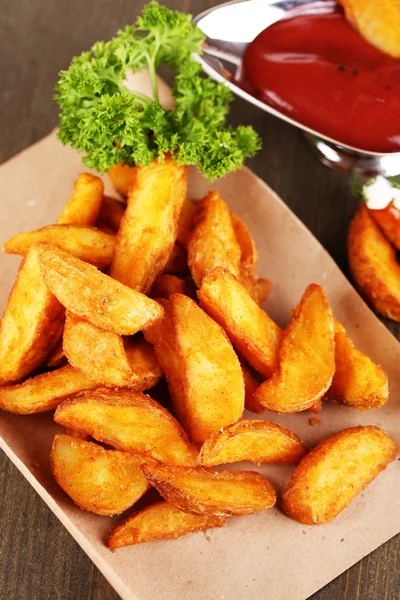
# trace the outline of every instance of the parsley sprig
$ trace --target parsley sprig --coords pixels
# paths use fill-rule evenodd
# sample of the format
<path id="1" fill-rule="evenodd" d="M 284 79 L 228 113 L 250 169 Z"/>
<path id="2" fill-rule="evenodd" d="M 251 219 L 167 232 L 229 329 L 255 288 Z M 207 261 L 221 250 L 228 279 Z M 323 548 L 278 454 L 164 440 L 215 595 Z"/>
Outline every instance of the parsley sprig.
<path id="1" fill-rule="evenodd" d="M 161 161 L 168 152 L 178 164 L 195 165 L 210 180 L 240 168 L 245 158 L 252 156 L 260 147 L 260 139 L 251 127 L 239 126 L 235 129 L 225 124 L 233 94 L 227 87 L 202 76 L 200 64 L 193 58 L 193 54 L 200 54 L 204 36 L 189 15 L 173 11 L 153 0 L 144 8 L 135 25 L 128 26 L 107 42 L 96 42 L 90 50 L 74 58 L 68 70 L 61 71 L 55 97 L 61 109 L 58 135 L 63 144 L 68 144 L 85 154 L 83 159 L 87 166 L 102 172 L 121 162 L 130 165 L 146 165 L 153 159 Z M 156 72 L 162 63 L 172 68 L 176 74 L 172 90 L 175 101 L 175 110 L 166 110 L 159 104 Z M 124 83 L 127 73 L 139 71 L 148 67 L 152 83 L 152 98 L 126 90 Z"/>

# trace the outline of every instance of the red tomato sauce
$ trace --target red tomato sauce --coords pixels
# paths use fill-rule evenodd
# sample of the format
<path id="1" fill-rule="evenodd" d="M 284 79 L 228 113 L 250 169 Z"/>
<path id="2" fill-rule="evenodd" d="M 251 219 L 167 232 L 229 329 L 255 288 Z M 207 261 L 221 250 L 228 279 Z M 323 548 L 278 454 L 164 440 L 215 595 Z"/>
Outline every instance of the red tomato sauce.
<path id="1" fill-rule="evenodd" d="M 361 149 L 379 152 L 400 151 L 400 61 L 385 54 L 370 44 L 347 22 L 341 9 L 333 9 L 324 13 L 297 14 L 274 23 L 266 29 L 247 47 L 243 62 L 243 86 L 250 84 L 252 91 L 258 98 L 290 117 L 315 130 L 338 141 Z"/>

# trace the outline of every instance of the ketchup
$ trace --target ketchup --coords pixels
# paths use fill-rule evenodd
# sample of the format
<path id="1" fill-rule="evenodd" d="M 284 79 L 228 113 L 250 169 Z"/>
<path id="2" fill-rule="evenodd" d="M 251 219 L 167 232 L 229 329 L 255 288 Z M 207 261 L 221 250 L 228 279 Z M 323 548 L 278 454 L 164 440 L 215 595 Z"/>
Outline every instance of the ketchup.
<path id="1" fill-rule="evenodd" d="M 383 53 L 363 39 L 346 20 L 340 7 L 321 12 L 294 15 L 278 21 L 259 34 L 246 50 L 243 61 L 243 87 L 248 82 L 252 88 L 252 92 L 263 101 L 286 115 L 315 130 L 340 142 L 365 150 L 380 152 L 400 151 L 400 61 Z"/>

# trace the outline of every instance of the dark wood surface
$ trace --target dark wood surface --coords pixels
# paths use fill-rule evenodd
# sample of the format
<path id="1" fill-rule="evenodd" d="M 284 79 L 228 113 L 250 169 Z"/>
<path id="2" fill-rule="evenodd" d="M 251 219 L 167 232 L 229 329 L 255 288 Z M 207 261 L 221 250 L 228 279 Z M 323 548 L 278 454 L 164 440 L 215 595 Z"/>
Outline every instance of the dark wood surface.
<path id="1" fill-rule="evenodd" d="M 80 53 L 98 39 L 108 39 L 119 28 L 132 21 L 145 2 L 135 0 L 1 0 L 0 37 L 0 113 L 1 117 L 0 158 L 2 162 L 47 134 L 57 124 L 57 107 L 51 98 L 59 70 L 68 66 L 72 55 Z M 118 596 L 9 460 L 2 453 L 0 462 L 0 598 L 6 600 L 115 600 Z M 343 270 L 347 272 L 345 242 L 347 225 L 357 203 L 351 194 L 348 178 L 321 165 L 306 151 L 299 133 L 295 129 L 237 99 L 232 109 L 232 121 L 252 124 L 264 136 L 264 148 L 249 164 L 252 169 L 270 184 L 324 245 Z M 398 600 L 400 596 L 400 536 L 397 536 L 354 566 L 314 595 L 312 600 Z M 211 0 L 168 0 L 167 6 L 196 13 L 219 3 Z"/>

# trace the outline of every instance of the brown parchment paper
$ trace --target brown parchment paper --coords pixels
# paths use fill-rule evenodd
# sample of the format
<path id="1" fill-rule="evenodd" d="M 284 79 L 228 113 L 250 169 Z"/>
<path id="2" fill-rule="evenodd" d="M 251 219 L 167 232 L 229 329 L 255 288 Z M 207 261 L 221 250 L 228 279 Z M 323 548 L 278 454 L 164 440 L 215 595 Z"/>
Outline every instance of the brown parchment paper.
<path id="1" fill-rule="evenodd" d="M 21 416 L 0 413 L 0 445 L 121 596 L 125 600 L 257 600 L 270 598 L 276 600 L 302 600 L 400 531 L 400 463 L 397 459 L 333 523 L 313 527 L 301 525 L 282 514 L 278 507 L 257 515 L 229 520 L 226 527 L 206 533 L 193 534 L 177 540 L 149 543 L 112 552 L 106 549 L 103 542 L 115 519 L 93 516 L 76 508 L 53 480 L 49 465 L 49 451 L 56 427 L 51 415 Z M 274 287 L 265 309 L 281 324 L 288 322 L 290 309 L 297 304 L 307 284 L 317 282 L 324 286 L 337 318 L 343 323 L 357 346 L 382 365 L 390 379 L 390 404 L 383 409 L 362 413 L 326 403 L 319 415 L 322 424 L 313 427 L 309 425 L 310 412 L 290 416 L 267 413 L 263 417 L 292 428 L 310 445 L 343 428 L 360 424 L 377 424 L 400 442 L 400 346 L 364 303 L 320 244 L 272 191 L 247 168 L 214 184 L 233 210 L 245 219 L 256 240 L 260 256 L 259 274 L 272 279 Z M 82 168 L 78 154 L 60 144 L 52 134 L 0 167 L 0 243 L 16 232 L 33 229 L 55 221 L 70 193 L 73 181 Z M 1 260 L 1 281 L 0 304 L 4 307 L 19 261 L 17 257 L 3 256 Z M 280 489 L 293 470 L 288 467 L 266 466 L 259 469 Z M 193 171 L 190 178 L 190 195 L 201 197 L 211 186 Z"/>

